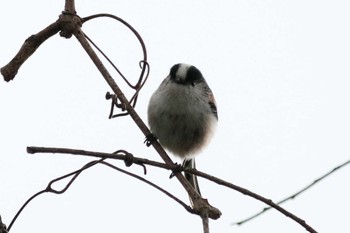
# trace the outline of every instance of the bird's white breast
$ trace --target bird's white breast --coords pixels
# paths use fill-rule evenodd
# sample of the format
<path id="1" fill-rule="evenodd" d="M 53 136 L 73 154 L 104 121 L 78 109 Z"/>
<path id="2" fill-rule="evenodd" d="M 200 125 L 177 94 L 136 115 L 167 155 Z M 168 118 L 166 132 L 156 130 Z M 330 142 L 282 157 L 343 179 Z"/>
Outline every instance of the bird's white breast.
<path id="1" fill-rule="evenodd" d="M 217 120 L 213 114 L 207 101 L 203 97 L 202 88 L 196 87 L 189 85 L 182 85 L 169 81 L 165 80 L 152 96 L 149 104 L 148 113 L 149 123 L 151 127 L 151 131 L 157 136 L 161 144 L 176 155 L 184 158 L 190 157 L 197 153 L 207 144 L 213 133 Z"/>

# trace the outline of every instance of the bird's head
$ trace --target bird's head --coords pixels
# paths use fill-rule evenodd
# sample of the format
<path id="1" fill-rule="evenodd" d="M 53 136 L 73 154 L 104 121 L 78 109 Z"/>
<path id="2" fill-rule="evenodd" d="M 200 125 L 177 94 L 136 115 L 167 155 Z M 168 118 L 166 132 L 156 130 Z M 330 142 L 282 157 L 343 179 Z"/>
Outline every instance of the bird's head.
<path id="1" fill-rule="evenodd" d="M 170 70 L 170 80 L 179 84 L 188 85 L 193 85 L 193 86 L 197 83 L 202 82 L 204 79 L 200 71 L 194 66 L 188 64 L 182 63 L 181 63 L 174 65 Z"/>

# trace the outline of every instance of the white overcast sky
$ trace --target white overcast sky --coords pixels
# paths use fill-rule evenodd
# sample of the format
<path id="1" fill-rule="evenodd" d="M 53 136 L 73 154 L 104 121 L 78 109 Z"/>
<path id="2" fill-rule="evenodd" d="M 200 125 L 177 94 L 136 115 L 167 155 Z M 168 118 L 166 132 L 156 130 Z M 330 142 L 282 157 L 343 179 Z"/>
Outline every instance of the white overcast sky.
<path id="1" fill-rule="evenodd" d="M 172 64 L 183 62 L 195 65 L 202 71 L 216 97 L 219 114 L 219 126 L 212 142 L 197 159 L 198 169 L 239 185 L 277 201 L 300 189 L 331 169 L 350 158 L 350 113 L 349 109 L 350 63 L 350 3 L 344 0 L 326 1 L 229 0 L 217 1 L 192 0 L 162 1 L 128 1 L 76 0 L 77 13 L 82 17 L 97 13 L 111 13 L 123 18 L 136 28 L 142 36 L 147 46 L 151 71 L 149 80 L 141 92 L 136 110 L 145 122 L 149 97 L 167 75 Z M 25 200 L 46 186 L 50 180 L 79 168 L 92 159 L 66 155 L 27 155 L 25 146 L 46 146 L 75 148 L 107 152 L 125 149 L 137 156 L 160 161 L 155 151 L 143 144 L 144 137 L 130 118 L 107 120 L 110 103 L 103 98 L 110 89 L 74 38 L 67 40 L 57 35 L 47 41 L 28 59 L 12 83 L 0 82 L 0 185 L 0 215 L 7 225 Z M 103 166 L 97 166 L 83 173 L 64 195 L 45 194 L 33 200 L 20 216 L 10 232 L 169 232 L 202 232 L 201 220 L 197 216 L 191 215 L 173 201 L 154 189 L 129 177 Z M 349 232 L 350 189 L 349 185 L 350 167 L 345 167 L 299 197 L 283 206 L 306 221 L 320 232 Z M 306 232 L 301 226 L 274 210 L 240 227 L 229 225 L 263 209 L 263 204 L 241 194 L 200 179 L 203 196 L 222 211 L 222 218 L 210 222 L 211 232 L 227 233 L 276 232 L 293 233 Z M 12 0 L 0 2 L 0 23 L 1 27 L 0 64 L 1 68 L 10 61 L 27 37 L 39 31 L 54 21 L 63 9 L 64 0 Z M 142 56 L 137 40 L 123 26 L 111 20 L 98 20 L 83 25 L 83 30 L 104 49 L 126 76 L 135 81 L 139 72 L 138 63 Z M 175 179 L 168 180 L 169 173 L 149 167 L 147 177 L 187 202 L 187 195 Z M 127 95 L 131 93 L 117 76 L 111 72 Z M 127 169 L 141 175 L 143 170 L 135 166 Z M 112 162 L 123 168 L 123 162 Z"/>

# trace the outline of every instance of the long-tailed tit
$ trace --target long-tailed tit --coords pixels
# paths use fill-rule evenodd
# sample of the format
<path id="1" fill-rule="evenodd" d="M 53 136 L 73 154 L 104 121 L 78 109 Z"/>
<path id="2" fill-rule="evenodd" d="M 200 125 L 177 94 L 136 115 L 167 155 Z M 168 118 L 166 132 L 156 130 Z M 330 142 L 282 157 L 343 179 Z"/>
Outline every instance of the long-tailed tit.
<path id="1" fill-rule="evenodd" d="M 195 161 L 194 156 L 208 143 L 212 136 L 218 120 L 217 108 L 213 94 L 200 71 L 194 66 L 180 63 L 175 65 L 170 69 L 170 73 L 164 80 L 151 97 L 148 108 L 148 120 L 151 132 L 157 138 L 163 147 L 177 156 L 184 159 L 183 167 L 191 168 L 195 168 Z M 200 195 L 197 178 L 193 175 L 184 173 L 186 178 Z"/>

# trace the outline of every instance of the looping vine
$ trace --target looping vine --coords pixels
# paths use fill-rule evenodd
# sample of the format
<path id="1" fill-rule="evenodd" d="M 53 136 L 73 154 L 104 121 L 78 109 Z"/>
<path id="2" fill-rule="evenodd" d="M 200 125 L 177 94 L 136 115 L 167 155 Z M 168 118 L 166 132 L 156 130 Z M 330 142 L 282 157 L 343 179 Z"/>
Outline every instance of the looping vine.
<path id="1" fill-rule="evenodd" d="M 104 52 L 84 33 L 85 38 L 91 43 L 108 62 L 116 71 L 119 75 L 130 88 L 135 90 L 134 94 L 129 101 L 129 104 L 134 108 L 138 99 L 138 95 L 148 78 L 150 69 L 149 65 L 147 61 L 147 52 L 145 44 L 142 38 L 138 32 L 128 23 L 124 20 L 114 15 L 110 14 L 97 14 L 95 15 L 89 16 L 81 19 L 83 23 L 86 23 L 87 21 L 101 17 L 106 17 L 111 18 L 118 21 L 123 24 L 129 29 L 130 29 L 137 38 L 141 46 L 143 54 L 143 59 L 139 63 L 139 67 L 141 68 L 141 72 L 138 81 L 133 86 L 129 81 L 116 65 L 112 62 Z M 109 119 L 128 115 L 128 112 L 125 112 L 126 108 L 124 104 L 118 102 L 118 98 L 113 94 L 108 93 L 107 91 L 106 96 L 107 100 L 111 99 L 111 108 L 109 116 Z M 120 109 L 122 113 L 114 114 L 114 107 Z"/>

